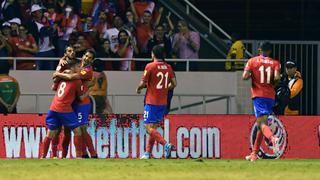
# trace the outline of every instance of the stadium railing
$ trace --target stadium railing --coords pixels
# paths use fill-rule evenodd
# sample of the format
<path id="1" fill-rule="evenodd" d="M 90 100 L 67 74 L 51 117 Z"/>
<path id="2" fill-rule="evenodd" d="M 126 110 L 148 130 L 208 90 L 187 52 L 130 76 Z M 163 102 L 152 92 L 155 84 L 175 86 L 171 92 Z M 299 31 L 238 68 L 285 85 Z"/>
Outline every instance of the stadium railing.
<path id="1" fill-rule="evenodd" d="M 190 71 L 190 63 L 193 62 L 210 62 L 214 63 L 218 62 L 235 61 L 247 61 L 247 59 L 166 59 L 167 62 L 185 62 L 186 64 L 186 70 L 187 72 Z M 57 61 L 61 58 L 53 57 L 0 57 L 0 61 L 7 60 L 12 61 L 13 65 L 13 69 L 11 70 L 18 70 L 16 69 L 17 65 L 17 61 L 26 61 L 30 60 L 39 61 Z M 131 69 L 131 61 L 139 61 L 150 62 L 151 58 L 99 58 L 100 60 L 105 61 L 129 61 L 129 72 Z"/>
<path id="2" fill-rule="evenodd" d="M 235 95 L 228 94 L 228 95 L 206 94 L 174 94 L 172 98 L 177 97 L 178 101 L 178 106 L 176 107 L 172 107 L 169 112 L 178 112 L 175 114 L 182 114 L 182 110 L 188 108 L 201 105 L 202 107 L 201 114 L 206 114 L 206 107 L 208 103 L 212 103 L 213 102 L 222 100 L 226 100 L 226 110 L 225 114 L 230 114 L 231 110 L 231 98 L 235 97 Z M 40 109 L 40 98 L 43 97 L 52 97 L 55 95 L 52 93 L 22 93 L 21 96 L 30 96 L 35 97 L 35 109 L 33 113 L 47 113 L 45 112 L 41 112 Z M 111 97 L 111 105 L 114 110 L 115 114 L 116 113 L 120 112 L 115 108 L 117 107 L 116 102 L 116 98 L 119 97 L 134 97 L 145 96 L 142 94 L 109 94 L 108 97 Z M 182 104 L 182 98 L 185 97 L 201 97 L 202 101 L 195 102 L 188 104 Z M 96 111 L 96 103 L 93 97 L 90 97 L 93 107 L 93 112 L 95 115 Z"/>

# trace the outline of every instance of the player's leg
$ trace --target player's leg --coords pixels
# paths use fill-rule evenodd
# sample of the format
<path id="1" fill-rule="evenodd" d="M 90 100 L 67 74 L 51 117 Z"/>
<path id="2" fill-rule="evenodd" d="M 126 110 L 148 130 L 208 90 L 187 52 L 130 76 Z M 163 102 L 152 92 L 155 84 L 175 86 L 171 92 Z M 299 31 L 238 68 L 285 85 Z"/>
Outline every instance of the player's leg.
<path id="1" fill-rule="evenodd" d="M 62 144 L 62 158 L 66 158 L 67 155 L 69 150 L 69 147 L 71 139 L 71 129 L 67 127 L 64 127 L 63 132 L 64 130 L 64 134 Z"/>
<path id="2" fill-rule="evenodd" d="M 59 117 L 61 121 L 64 126 L 70 128 L 74 133 L 74 142 L 76 153 L 76 157 L 78 158 L 82 158 L 82 138 L 81 133 L 80 124 L 76 115 L 74 112 L 69 112 L 71 113 L 61 113 L 60 112 Z"/>
<path id="3" fill-rule="evenodd" d="M 165 152 L 165 157 L 168 158 L 170 157 L 173 146 L 169 143 L 168 144 L 165 140 L 156 129 L 159 125 L 159 124 L 162 120 L 163 119 L 166 108 L 166 106 L 158 106 L 145 104 L 144 118 L 144 122 L 146 130 L 149 134 L 149 137 L 147 147 L 149 147 L 149 152 L 148 151 L 145 153 L 149 153 L 149 156 L 151 153 L 154 142 L 155 140 L 164 146 L 165 146 L 166 154 Z"/>
<path id="4" fill-rule="evenodd" d="M 51 142 L 54 137 L 56 136 L 58 128 L 61 126 L 59 119 L 57 117 L 57 113 L 50 110 L 49 110 L 48 114 L 46 118 L 46 124 L 48 128 L 48 131 L 46 137 L 44 138 L 42 150 L 41 158 L 46 158 L 49 148 Z"/>
<path id="5" fill-rule="evenodd" d="M 57 135 L 52 139 L 52 158 L 57 158 L 58 156 L 57 150 L 59 143 L 61 128 L 60 126 L 57 131 Z"/>
<path id="6" fill-rule="evenodd" d="M 268 126 L 268 116 L 273 113 L 272 112 L 274 104 L 274 100 L 269 98 L 258 98 L 254 100 L 254 106 L 257 119 L 258 127 L 262 134 L 273 143 L 274 151 L 274 153 L 277 153 L 278 145 L 278 138 L 274 137 L 273 133 L 269 127 Z"/>
<path id="7" fill-rule="evenodd" d="M 91 108 L 91 104 L 87 104 L 83 105 L 79 105 L 76 109 L 77 115 L 78 113 L 78 118 L 80 122 L 81 126 L 81 130 L 83 143 L 83 155 L 86 157 L 88 157 L 87 151 L 87 147 L 88 149 L 92 158 L 97 158 L 97 154 L 94 148 L 91 136 L 89 134 L 87 131 L 87 125 L 89 122 L 89 115 Z"/>

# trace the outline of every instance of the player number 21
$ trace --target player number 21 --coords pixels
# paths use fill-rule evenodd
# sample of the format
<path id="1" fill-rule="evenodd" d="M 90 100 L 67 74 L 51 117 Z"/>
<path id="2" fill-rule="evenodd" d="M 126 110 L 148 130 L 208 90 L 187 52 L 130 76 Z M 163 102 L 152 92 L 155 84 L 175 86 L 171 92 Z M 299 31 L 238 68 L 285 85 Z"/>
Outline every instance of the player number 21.
<path id="1" fill-rule="evenodd" d="M 163 87 L 163 80 L 165 77 L 165 82 L 164 87 L 167 88 L 168 84 L 168 73 L 167 71 L 164 75 L 163 72 L 158 72 L 156 76 L 161 78 L 156 87 L 158 89 L 162 89 Z"/>
<path id="2" fill-rule="evenodd" d="M 271 71 L 271 67 L 270 66 L 265 69 L 265 68 L 262 64 L 262 67 L 261 65 L 259 69 L 260 73 L 260 83 L 265 83 L 265 74 L 264 72 L 266 71 L 267 73 L 267 81 L 266 83 L 269 84 L 270 84 Z"/>

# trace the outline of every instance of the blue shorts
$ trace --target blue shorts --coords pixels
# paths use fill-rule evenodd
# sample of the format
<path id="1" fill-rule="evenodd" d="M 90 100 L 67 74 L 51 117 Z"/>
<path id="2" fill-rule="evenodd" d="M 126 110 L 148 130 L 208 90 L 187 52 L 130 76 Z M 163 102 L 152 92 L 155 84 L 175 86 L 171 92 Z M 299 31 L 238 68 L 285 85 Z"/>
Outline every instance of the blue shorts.
<path id="1" fill-rule="evenodd" d="M 77 120 L 77 117 L 75 113 L 74 112 L 62 113 L 49 110 L 46 119 L 46 124 L 50 130 L 56 130 L 63 125 L 64 126 L 68 127 L 72 129 L 79 127 L 80 125 Z"/>
<path id="2" fill-rule="evenodd" d="M 274 99 L 269 98 L 265 98 L 257 97 L 253 99 L 254 110 L 256 118 L 266 115 L 271 115 L 273 111 L 273 107 L 275 103 Z"/>
<path id="3" fill-rule="evenodd" d="M 163 119 L 167 106 L 165 105 L 152 105 L 146 104 L 144 107 L 144 114 L 143 119 L 144 117 L 144 122 L 145 124 L 156 123 L 160 123 Z"/>
<path id="4" fill-rule="evenodd" d="M 91 104 L 78 104 L 74 106 L 73 107 L 74 111 L 77 116 L 78 122 L 81 124 L 79 125 L 84 125 L 88 124 L 89 120 L 89 116 L 91 108 Z"/>

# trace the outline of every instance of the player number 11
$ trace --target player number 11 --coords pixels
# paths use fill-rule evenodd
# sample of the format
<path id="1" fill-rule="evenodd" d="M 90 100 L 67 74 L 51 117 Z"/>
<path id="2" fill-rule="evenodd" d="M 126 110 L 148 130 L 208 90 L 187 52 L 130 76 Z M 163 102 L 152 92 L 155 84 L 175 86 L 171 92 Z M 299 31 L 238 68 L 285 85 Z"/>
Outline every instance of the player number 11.
<path id="1" fill-rule="evenodd" d="M 270 66 L 265 69 L 265 68 L 262 64 L 262 67 L 261 65 L 259 69 L 260 73 L 260 83 L 265 83 L 265 73 L 263 72 L 266 71 L 267 73 L 267 81 L 266 83 L 269 84 L 270 84 L 271 71 L 271 67 Z"/>

